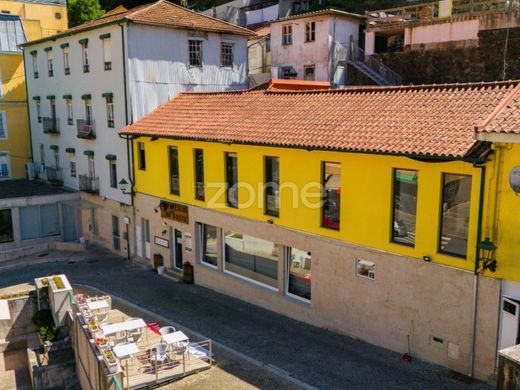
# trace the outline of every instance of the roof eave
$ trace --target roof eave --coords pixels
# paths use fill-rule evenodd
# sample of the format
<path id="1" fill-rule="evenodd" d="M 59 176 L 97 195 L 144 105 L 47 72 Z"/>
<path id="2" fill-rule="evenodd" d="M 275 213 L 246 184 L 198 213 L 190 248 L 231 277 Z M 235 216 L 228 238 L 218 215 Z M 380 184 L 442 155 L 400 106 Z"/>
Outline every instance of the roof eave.
<path id="1" fill-rule="evenodd" d="M 258 35 L 252 31 L 248 32 L 249 31 L 226 31 L 218 29 L 209 28 L 193 27 L 181 25 L 176 26 L 171 24 L 163 23 L 149 22 L 140 20 L 126 19 L 132 23 L 153 26 L 159 27 L 163 27 L 171 29 L 188 30 L 204 31 L 208 32 L 225 34 L 230 35 L 237 35 L 251 37 L 255 37 Z"/>

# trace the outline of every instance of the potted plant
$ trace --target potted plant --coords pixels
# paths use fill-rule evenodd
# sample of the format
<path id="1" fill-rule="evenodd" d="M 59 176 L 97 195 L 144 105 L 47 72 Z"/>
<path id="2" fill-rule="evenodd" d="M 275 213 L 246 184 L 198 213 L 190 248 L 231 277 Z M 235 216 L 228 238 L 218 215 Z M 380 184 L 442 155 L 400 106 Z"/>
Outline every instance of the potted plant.
<path id="1" fill-rule="evenodd" d="M 117 360 L 116 360 L 115 356 L 112 351 L 108 349 L 104 349 L 102 353 L 103 353 L 103 358 L 105 361 L 107 365 L 108 369 L 110 373 L 114 373 L 117 372 L 118 366 Z"/>

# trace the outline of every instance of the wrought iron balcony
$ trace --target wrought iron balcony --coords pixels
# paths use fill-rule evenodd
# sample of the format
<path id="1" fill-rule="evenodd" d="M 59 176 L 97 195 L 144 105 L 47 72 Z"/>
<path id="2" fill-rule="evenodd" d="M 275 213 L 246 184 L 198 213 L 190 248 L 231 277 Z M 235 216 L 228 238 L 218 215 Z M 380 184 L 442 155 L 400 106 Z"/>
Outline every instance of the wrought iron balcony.
<path id="1" fill-rule="evenodd" d="M 63 185 L 62 172 L 62 168 L 56 167 L 51 167 L 47 166 L 49 167 L 45 167 L 46 178 L 48 183 L 55 186 L 61 186 Z"/>
<path id="2" fill-rule="evenodd" d="M 43 132 L 47 134 L 60 134 L 59 118 L 45 117 L 42 118 L 43 126 Z"/>
<path id="3" fill-rule="evenodd" d="M 78 138 L 89 139 L 94 139 L 96 138 L 95 129 L 95 124 L 93 120 L 89 120 L 79 119 L 77 121 L 77 136 Z"/>
<path id="4" fill-rule="evenodd" d="M 99 194 L 99 177 L 94 177 L 87 175 L 79 175 L 79 190 L 82 191 L 93 194 Z"/>

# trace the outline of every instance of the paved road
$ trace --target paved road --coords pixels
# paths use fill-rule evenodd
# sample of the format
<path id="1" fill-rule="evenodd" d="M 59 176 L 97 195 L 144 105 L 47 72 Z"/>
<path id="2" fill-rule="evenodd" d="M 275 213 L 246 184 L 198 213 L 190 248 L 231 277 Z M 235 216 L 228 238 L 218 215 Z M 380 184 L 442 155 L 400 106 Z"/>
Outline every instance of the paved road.
<path id="1" fill-rule="evenodd" d="M 149 270 L 102 251 L 97 251 L 69 262 L 58 262 L 16 266 L 0 270 L 0 288 L 19 283 L 30 282 L 35 277 L 57 272 L 64 272 L 72 283 L 86 284 L 123 298 L 204 335 L 263 363 L 272 365 L 290 374 L 299 380 L 316 387 L 326 389 L 492 389 L 491 387 L 479 382 L 468 385 L 450 378 L 445 368 L 414 359 L 410 364 L 402 362 L 401 355 L 357 340 L 330 332 L 290 319 L 199 286 L 176 283 Z"/>

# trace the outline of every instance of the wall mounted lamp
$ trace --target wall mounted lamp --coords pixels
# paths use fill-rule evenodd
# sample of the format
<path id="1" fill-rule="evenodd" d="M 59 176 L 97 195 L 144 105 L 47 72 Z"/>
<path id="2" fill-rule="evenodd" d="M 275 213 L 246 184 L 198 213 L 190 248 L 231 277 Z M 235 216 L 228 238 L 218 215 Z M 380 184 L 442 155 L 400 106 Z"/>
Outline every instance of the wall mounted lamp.
<path id="1" fill-rule="evenodd" d="M 480 249 L 480 256 L 479 260 L 482 265 L 481 272 L 485 271 L 486 269 L 492 272 L 496 272 L 497 262 L 495 258 L 495 253 L 497 248 L 493 242 L 487 236 L 484 241 L 483 241 L 478 244 L 478 248 Z"/>

